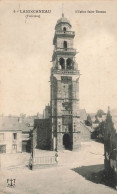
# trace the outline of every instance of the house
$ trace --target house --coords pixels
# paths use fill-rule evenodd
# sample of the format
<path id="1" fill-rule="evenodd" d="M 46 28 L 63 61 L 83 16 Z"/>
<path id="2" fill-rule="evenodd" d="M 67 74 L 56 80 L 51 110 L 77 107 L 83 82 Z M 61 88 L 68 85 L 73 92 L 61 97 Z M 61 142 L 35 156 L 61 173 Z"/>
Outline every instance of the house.
<path id="1" fill-rule="evenodd" d="M 11 153 L 22 152 L 22 131 L 20 125 L 19 121 L 18 123 L 18 118 L 16 117 L 11 117 L 13 118 L 7 117 L 0 117 L 0 153 Z"/>
<path id="2" fill-rule="evenodd" d="M 33 116 L 27 117 L 21 115 L 20 117 L 16 116 L 1 116 L 0 119 L 0 153 L 13 153 L 26 152 L 30 152 L 31 150 L 31 132 L 34 126 L 34 118 L 38 118 Z"/>

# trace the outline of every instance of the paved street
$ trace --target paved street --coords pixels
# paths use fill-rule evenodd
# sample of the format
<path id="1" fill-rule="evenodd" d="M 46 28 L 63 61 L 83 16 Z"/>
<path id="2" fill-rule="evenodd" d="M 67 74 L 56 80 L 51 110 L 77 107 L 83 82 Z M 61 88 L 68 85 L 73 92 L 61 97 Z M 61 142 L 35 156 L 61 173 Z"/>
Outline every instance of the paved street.
<path id="1" fill-rule="evenodd" d="M 30 170 L 25 167 L 20 167 L 3 170 L 1 172 L 1 191 L 0 193 L 4 193 L 27 194 L 31 193 L 36 194 L 90 194 L 88 193 L 97 194 L 112 194 L 117 193 L 117 191 L 110 187 L 105 185 L 101 179 L 102 174 L 104 166 L 103 165 L 104 158 L 103 153 L 103 144 L 98 143 L 94 142 L 84 143 L 81 150 L 72 151 L 74 152 L 69 151 L 59 152 L 59 163 L 57 167 L 53 167 L 42 169 L 40 169 L 33 171 Z M 16 179 L 16 187 L 12 188 L 7 187 L 7 179 L 12 179 Z"/>

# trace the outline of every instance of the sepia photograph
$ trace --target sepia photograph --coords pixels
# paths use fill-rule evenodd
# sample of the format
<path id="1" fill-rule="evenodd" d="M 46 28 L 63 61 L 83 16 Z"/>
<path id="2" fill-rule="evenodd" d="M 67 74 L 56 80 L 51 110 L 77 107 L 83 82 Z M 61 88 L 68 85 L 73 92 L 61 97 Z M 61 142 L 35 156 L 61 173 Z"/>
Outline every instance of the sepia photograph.
<path id="1" fill-rule="evenodd" d="M 108 194 L 113 194 L 117 193 L 117 84 L 117 9 L 117 0 L 109 1 L 84 1 L 79 0 L 59 1 L 50 0 L 46 1 L 27 0 L 5 1 L 1 0 L 0 3 L 0 194 Z"/>

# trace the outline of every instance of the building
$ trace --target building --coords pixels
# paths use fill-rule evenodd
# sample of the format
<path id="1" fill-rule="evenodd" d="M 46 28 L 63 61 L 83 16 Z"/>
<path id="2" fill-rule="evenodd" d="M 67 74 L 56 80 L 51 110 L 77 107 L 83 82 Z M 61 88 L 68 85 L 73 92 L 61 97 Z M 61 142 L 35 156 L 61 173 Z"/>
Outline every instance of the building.
<path id="1" fill-rule="evenodd" d="M 19 118 L 13 117 L 0 117 L 0 153 L 11 153 L 22 152 L 22 131 L 20 127 L 20 124 L 17 119 Z"/>
<path id="2" fill-rule="evenodd" d="M 51 70 L 51 103 L 50 101 L 51 106 L 52 128 L 52 135 L 53 149 L 59 149 L 68 148 L 72 150 L 73 149 L 79 146 L 80 142 L 79 137 L 80 131 L 80 127 L 79 104 L 79 81 L 80 73 L 78 69 L 78 65 L 75 59 L 76 51 L 77 50 L 73 48 L 73 41 L 75 36 L 75 32 L 71 30 L 71 25 L 69 21 L 65 18 L 63 14 L 62 13 L 62 18 L 58 20 L 56 25 L 55 28 L 55 33 L 53 41 L 54 48 L 53 57 L 52 55 L 53 66 Z"/>
<path id="3" fill-rule="evenodd" d="M 19 116 L 21 117 L 15 116 L 1 116 L 0 119 L 0 153 L 13 153 L 26 152 L 30 152 L 31 150 L 31 143 L 30 134 L 34 126 L 34 118 L 37 118 L 35 117 L 25 117 Z"/>
<path id="4" fill-rule="evenodd" d="M 48 119 L 35 119 L 34 124 L 35 141 L 36 142 L 35 144 L 35 148 L 40 149 L 51 150 L 51 119 L 47 118 Z"/>
<path id="5" fill-rule="evenodd" d="M 44 115 L 43 116 L 45 119 L 50 118 L 51 114 L 51 109 L 49 103 L 46 107 L 45 105 L 45 108 L 43 112 Z"/>
<path id="6" fill-rule="evenodd" d="M 31 134 L 34 126 L 34 122 L 33 120 L 33 125 L 32 125 L 28 123 L 22 122 L 20 125 L 20 126 L 22 130 L 22 152 L 31 152 Z"/>
<path id="7" fill-rule="evenodd" d="M 88 115 L 85 109 L 79 109 L 80 120 L 84 122 L 87 120 Z"/>
<path id="8" fill-rule="evenodd" d="M 78 69 L 78 65 L 75 59 L 76 53 L 77 55 L 76 49 L 74 49 L 73 43 L 75 35 L 75 32 L 71 29 L 72 27 L 68 19 L 64 17 L 63 13 L 62 16 L 57 22 L 55 29 L 55 33 L 53 41 L 54 49 L 52 57 L 52 61 L 53 65 L 51 69 L 50 84 L 50 91 L 51 95 L 50 104 L 50 116 L 46 118 L 50 118 L 50 123 L 48 127 L 43 128 L 40 122 L 47 122 L 47 120 L 39 121 L 35 121 L 35 129 L 39 131 L 37 139 L 41 138 L 42 141 L 38 145 L 38 147 L 42 148 L 43 141 L 46 137 L 43 137 L 43 133 L 47 134 L 47 130 L 52 134 L 50 138 L 51 142 L 51 149 L 56 150 L 67 149 L 72 150 L 80 147 L 81 141 L 85 140 L 85 141 L 90 139 L 90 133 L 89 128 L 85 126 L 84 121 L 80 122 L 79 99 L 79 81 L 80 73 Z M 86 113 L 84 110 L 80 112 L 84 120 L 86 117 Z M 44 110 L 48 110 L 47 108 Z"/>

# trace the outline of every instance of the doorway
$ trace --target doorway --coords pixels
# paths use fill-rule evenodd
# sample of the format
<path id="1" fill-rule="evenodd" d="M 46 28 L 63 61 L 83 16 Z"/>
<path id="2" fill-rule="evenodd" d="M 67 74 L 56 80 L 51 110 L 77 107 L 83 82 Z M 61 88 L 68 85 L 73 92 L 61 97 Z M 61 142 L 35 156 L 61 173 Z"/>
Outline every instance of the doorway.
<path id="1" fill-rule="evenodd" d="M 17 146 L 18 145 L 14 144 L 12 146 L 12 153 L 16 153 L 17 151 Z"/>
<path id="2" fill-rule="evenodd" d="M 67 134 L 64 134 L 63 137 L 63 144 L 65 149 L 70 150 L 71 150 L 71 145 L 70 136 L 67 132 Z"/>

